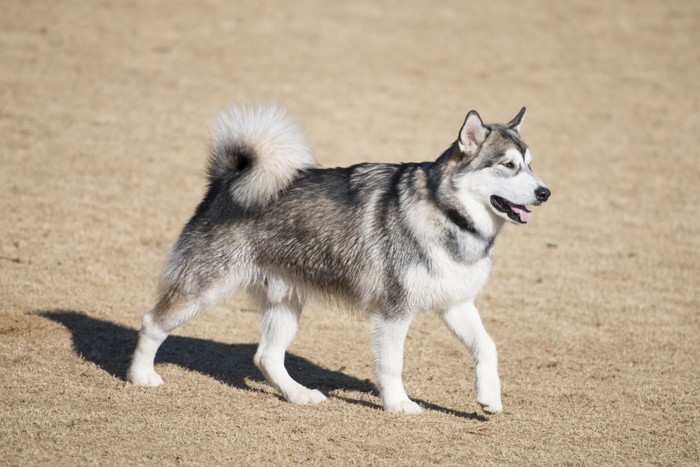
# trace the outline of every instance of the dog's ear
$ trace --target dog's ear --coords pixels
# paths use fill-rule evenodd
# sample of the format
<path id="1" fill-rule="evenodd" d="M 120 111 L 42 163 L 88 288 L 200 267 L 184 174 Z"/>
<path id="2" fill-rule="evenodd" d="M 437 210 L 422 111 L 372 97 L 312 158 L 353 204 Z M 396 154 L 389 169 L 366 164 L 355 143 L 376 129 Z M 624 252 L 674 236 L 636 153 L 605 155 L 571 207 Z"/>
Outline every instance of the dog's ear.
<path id="1" fill-rule="evenodd" d="M 462 153 L 469 155 L 474 155 L 484 142 L 489 133 L 488 129 L 483 123 L 479 115 L 475 110 L 471 110 L 466 117 L 463 125 L 459 133 L 458 145 Z"/>
<path id="2" fill-rule="evenodd" d="M 523 122 L 525 117 L 526 109 L 525 107 L 522 107 L 518 114 L 506 125 L 508 128 L 514 130 L 519 133 Z"/>

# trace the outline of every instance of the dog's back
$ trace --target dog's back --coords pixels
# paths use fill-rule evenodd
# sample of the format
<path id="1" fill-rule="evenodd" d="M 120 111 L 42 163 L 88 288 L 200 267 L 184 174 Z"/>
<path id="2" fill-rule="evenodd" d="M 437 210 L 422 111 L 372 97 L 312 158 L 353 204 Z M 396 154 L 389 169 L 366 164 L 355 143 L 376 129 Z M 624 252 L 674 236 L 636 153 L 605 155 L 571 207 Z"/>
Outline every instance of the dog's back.
<path id="1" fill-rule="evenodd" d="M 249 240 L 256 250 L 255 263 L 261 269 L 303 287 L 310 292 L 342 299 L 358 309 L 396 307 L 406 305 L 401 298 L 403 294 L 399 270 L 425 262 L 425 255 L 412 234 L 405 226 L 402 211 L 408 201 L 401 197 L 405 186 L 416 183 L 415 179 L 425 175 L 416 173 L 417 165 L 362 164 L 346 168 L 313 169 L 299 175 L 282 195 L 264 211 L 258 212 L 253 222 Z M 410 202 L 418 202 L 412 196 Z"/>

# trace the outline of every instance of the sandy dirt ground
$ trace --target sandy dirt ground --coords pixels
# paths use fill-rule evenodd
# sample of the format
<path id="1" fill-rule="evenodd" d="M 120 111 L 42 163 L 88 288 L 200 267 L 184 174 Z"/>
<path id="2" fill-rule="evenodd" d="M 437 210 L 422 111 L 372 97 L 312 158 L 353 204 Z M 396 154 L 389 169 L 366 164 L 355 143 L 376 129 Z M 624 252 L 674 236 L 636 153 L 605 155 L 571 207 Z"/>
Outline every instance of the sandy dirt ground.
<path id="1" fill-rule="evenodd" d="M 0 465 L 207 464 L 426 464 L 693 465 L 700 463 L 700 223 L 697 206 L 700 195 L 700 3 L 695 1 L 455 1 L 433 2 L 365 1 L 60 1 L 4 0 L 0 22 Z M 522 135 L 533 151 L 535 171 L 552 187 L 553 196 L 526 227 L 507 226 L 498 241 L 494 271 L 479 304 L 487 328 L 499 346 L 505 413 L 485 417 L 474 402 L 472 365 L 467 353 L 434 315 L 421 315 L 408 335 L 405 369 L 407 392 L 427 410 L 421 417 L 384 414 L 374 386 L 367 320 L 311 306 L 287 358 L 291 374 L 330 396 L 317 408 L 284 403 L 252 365 L 258 319 L 245 297 L 234 297 L 175 332 L 162 348 L 156 364 L 167 384 L 155 390 L 126 384 L 125 373 L 143 313 L 152 306 L 158 272 L 170 246 L 202 196 L 210 123 L 231 102 L 275 101 L 286 107 L 305 127 L 318 159 L 327 167 L 366 161 L 422 161 L 436 158 L 454 138 L 468 109 L 476 108 L 487 121 L 508 121 L 523 104 L 529 109 Z"/>

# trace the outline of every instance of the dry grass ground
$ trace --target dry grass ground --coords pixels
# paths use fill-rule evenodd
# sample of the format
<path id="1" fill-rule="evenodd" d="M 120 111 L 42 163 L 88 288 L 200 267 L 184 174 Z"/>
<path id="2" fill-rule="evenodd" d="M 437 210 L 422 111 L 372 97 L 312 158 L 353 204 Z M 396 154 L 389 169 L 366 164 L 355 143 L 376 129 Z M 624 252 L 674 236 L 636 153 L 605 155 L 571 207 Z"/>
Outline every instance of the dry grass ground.
<path id="1" fill-rule="evenodd" d="M 156 1 L 51 2 L 6 0 L 0 18 L 0 461 L 7 465 L 153 464 L 565 464 L 700 464 L 700 221 L 698 216 L 700 123 L 700 3 L 691 1 L 587 2 L 521 1 L 378 2 Z M 235 297 L 177 331 L 160 352 L 158 367 L 167 384 L 157 389 L 136 388 L 123 380 L 142 314 L 151 306 L 158 271 L 168 249 L 202 195 L 209 125 L 219 109 L 233 101 L 276 100 L 303 122 L 320 161 L 329 166 L 366 161 L 419 161 L 434 158 L 453 140 L 467 110 L 476 107 L 488 122 L 508 120 L 523 105 L 530 107 L 523 134 L 532 149 L 538 174 L 549 183 L 554 195 L 525 228 L 507 227 L 499 239 L 494 272 L 479 303 L 486 325 L 500 348 L 505 414 L 483 418 L 474 402 L 472 369 L 467 354 L 433 315 L 420 316 L 409 334 L 405 376 L 408 393 L 429 410 L 421 417 L 383 414 L 373 385 L 367 323 L 359 317 L 310 308 L 287 358 L 293 375 L 331 396 L 319 407 L 297 407 L 280 400 L 250 363 L 257 335 L 256 317 L 243 298 Z"/>

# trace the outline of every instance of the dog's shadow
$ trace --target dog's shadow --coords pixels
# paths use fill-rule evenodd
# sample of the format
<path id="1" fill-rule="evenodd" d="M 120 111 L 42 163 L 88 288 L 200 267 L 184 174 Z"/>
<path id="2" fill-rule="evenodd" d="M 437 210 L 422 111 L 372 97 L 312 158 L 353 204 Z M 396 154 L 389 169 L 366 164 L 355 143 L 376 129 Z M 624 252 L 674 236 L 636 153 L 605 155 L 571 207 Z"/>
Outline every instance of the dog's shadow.
<path id="1" fill-rule="evenodd" d="M 252 362 L 257 344 L 227 344 L 191 337 L 171 336 L 160 346 L 155 362 L 170 363 L 207 375 L 235 388 L 253 390 L 248 381 L 264 381 L 263 377 Z M 111 322 L 95 318 L 79 312 L 66 310 L 46 310 L 33 313 L 65 326 L 71 332 L 74 351 L 82 358 L 93 363 L 114 377 L 125 380 L 132 353 L 136 346 L 138 335 L 137 331 Z M 359 379 L 341 372 L 319 367 L 306 359 L 288 352 L 285 361 L 288 371 L 301 384 L 319 389 L 325 393 L 340 389 L 347 391 L 354 391 L 377 394 L 375 386 L 368 380 Z M 461 417 L 479 420 L 487 420 L 476 413 L 467 413 L 444 408 L 424 401 L 417 400 L 423 407 Z M 333 397 L 349 402 L 379 409 L 378 405 L 365 401 L 338 395 Z"/>

